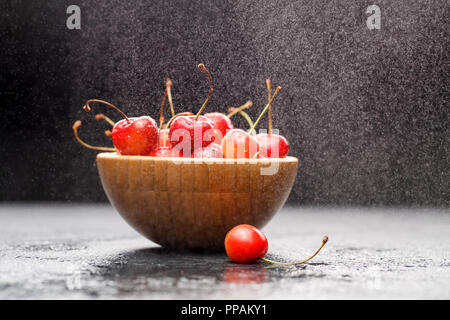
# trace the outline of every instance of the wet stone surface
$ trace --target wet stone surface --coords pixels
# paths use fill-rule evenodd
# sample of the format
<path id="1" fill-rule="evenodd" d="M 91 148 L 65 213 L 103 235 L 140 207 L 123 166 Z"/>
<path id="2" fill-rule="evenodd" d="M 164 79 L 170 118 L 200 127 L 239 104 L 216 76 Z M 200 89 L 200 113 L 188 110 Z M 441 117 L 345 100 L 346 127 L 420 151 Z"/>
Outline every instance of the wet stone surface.
<path id="1" fill-rule="evenodd" d="M 450 299 L 450 215 L 448 210 L 408 209 L 338 209 L 284 208 L 264 230 L 269 240 L 269 257 L 285 261 L 304 258 L 313 253 L 320 244 L 323 235 L 328 234 L 330 241 L 321 253 L 307 265 L 292 267 L 269 267 L 265 264 L 238 265 L 231 263 L 223 253 L 179 252 L 168 251 L 143 238 L 126 225 L 116 212 L 109 206 L 47 205 L 0 205 L 0 299 L 116 299 L 258 299 L 363 298 L 431 298 Z"/>

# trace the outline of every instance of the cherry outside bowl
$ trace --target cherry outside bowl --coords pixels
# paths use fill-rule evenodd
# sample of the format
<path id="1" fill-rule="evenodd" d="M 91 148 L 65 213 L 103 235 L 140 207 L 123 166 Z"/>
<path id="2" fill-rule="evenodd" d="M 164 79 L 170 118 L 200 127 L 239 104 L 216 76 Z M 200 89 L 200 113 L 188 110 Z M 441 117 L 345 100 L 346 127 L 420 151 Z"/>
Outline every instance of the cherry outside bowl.
<path id="1" fill-rule="evenodd" d="M 269 221 L 284 204 L 292 188 L 298 168 L 298 159 L 293 157 L 281 159 L 205 159 L 163 158 L 139 156 L 121 156 L 114 153 L 99 153 L 97 157 L 98 170 L 103 187 L 111 203 L 125 220 L 137 231 L 147 238 L 162 246 L 174 248 L 192 248 L 214 249 L 223 248 L 225 235 L 233 227 L 240 224 L 248 224 L 261 228 Z M 272 174 L 261 174 L 261 170 L 269 170 L 268 166 L 278 166 L 278 170 Z"/>

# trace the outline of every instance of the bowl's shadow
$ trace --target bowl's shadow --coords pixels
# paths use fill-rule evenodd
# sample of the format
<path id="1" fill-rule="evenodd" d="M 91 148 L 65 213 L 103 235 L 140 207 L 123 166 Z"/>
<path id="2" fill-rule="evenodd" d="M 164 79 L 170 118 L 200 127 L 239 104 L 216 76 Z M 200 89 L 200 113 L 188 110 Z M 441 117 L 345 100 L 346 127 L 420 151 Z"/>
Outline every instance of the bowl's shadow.
<path id="1" fill-rule="evenodd" d="M 266 270 L 263 265 L 259 263 L 247 264 L 236 264 L 230 261 L 224 252 L 198 250 L 198 251 L 175 250 L 158 247 L 136 250 L 122 253 L 109 260 L 107 264 L 97 265 L 97 271 L 95 275 L 109 281 L 128 283 L 139 282 L 145 279 L 147 281 L 153 279 L 171 279 L 168 282 L 175 284 L 181 279 L 194 280 L 207 280 L 210 282 L 234 282 L 238 283 L 257 282 L 264 282 L 266 278 Z"/>
<path id="2" fill-rule="evenodd" d="M 236 264 L 231 262 L 224 252 L 215 252 L 177 251 L 158 247 L 129 251 L 110 257 L 106 261 L 92 265 L 89 282 L 94 286 L 85 288 L 87 293 L 97 296 L 133 298 L 180 299 L 208 299 L 214 295 L 222 298 L 233 297 L 240 294 L 242 298 L 251 298 L 253 293 L 259 288 L 269 294 L 273 288 L 279 287 L 280 280 L 289 278 L 296 282 L 323 275 L 303 272 L 306 266 L 290 267 L 268 268 L 266 263 Z"/>

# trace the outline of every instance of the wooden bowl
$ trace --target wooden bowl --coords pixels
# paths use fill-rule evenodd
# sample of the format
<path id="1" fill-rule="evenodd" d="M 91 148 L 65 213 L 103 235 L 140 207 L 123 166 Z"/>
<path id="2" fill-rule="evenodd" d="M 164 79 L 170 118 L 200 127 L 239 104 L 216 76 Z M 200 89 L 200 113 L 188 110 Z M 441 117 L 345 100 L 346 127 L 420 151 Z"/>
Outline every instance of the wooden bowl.
<path id="1" fill-rule="evenodd" d="M 111 203 L 126 221 L 136 230 L 149 239 L 165 247 L 180 248 L 223 248 L 225 235 L 233 227 L 239 224 L 250 224 L 260 228 L 264 226 L 284 204 L 292 188 L 298 168 L 298 159 L 293 157 L 281 159 L 206 159 L 164 158 L 137 156 L 120 156 L 114 153 L 99 153 L 97 157 L 98 168 L 103 187 Z"/>

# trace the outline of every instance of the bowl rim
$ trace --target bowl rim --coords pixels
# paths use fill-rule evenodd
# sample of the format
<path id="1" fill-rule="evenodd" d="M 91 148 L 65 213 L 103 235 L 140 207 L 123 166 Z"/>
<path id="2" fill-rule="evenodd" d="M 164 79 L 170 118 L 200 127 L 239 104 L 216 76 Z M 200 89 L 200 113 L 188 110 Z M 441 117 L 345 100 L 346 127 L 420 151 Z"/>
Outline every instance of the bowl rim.
<path id="1" fill-rule="evenodd" d="M 201 164 L 244 164 L 248 163 L 253 164 L 259 164 L 282 163 L 298 163 L 298 158 L 290 156 L 288 156 L 285 158 L 274 158 L 252 159 L 242 158 L 238 159 L 222 158 L 190 158 L 168 157 L 153 157 L 149 156 L 129 155 L 120 155 L 115 152 L 104 152 L 96 154 L 97 159 L 106 159 L 110 160 L 113 159 L 119 161 L 140 161 L 171 162 L 178 163 Z"/>

